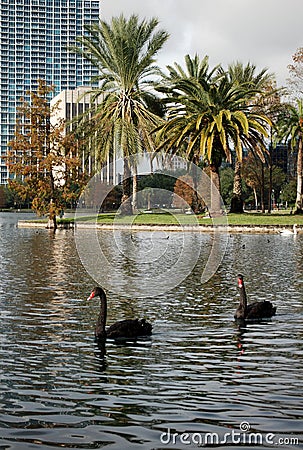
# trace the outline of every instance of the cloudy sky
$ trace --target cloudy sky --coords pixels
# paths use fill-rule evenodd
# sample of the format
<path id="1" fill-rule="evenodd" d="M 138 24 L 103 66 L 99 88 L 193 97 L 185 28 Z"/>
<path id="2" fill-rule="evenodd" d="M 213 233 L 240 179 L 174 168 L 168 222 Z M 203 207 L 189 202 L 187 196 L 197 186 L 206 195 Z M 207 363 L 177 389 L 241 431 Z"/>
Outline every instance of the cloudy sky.
<path id="1" fill-rule="evenodd" d="M 292 56 L 298 47 L 303 47 L 303 0 L 172 0 L 102 0 L 102 19 L 107 20 L 122 13 L 127 16 L 133 13 L 138 14 L 142 18 L 157 17 L 160 21 L 160 26 L 169 32 L 170 37 L 158 56 L 158 63 L 163 69 L 168 64 L 175 62 L 183 63 L 185 54 L 198 54 L 202 57 L 208 54 L 211 66 L 221 63 L 226 67 L 229 63 L 237 61 L 254 63 L 259 69 L 268 68 L 270 72 L 275 73 L 279 85 L 285 85 L 288 74 L 287 65 L 292 62 Z"/>

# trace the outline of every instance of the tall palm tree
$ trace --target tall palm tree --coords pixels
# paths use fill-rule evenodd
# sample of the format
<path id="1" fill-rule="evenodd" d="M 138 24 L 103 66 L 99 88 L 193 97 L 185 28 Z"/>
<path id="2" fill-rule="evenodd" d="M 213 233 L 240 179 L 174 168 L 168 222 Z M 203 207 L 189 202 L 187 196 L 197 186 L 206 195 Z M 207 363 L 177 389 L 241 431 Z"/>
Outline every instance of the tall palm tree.
<path id="1" fill-rule="evenodd" d="M 296 106 L 290 104 L 287 108 L 287 113 L 285 114 L 279 119 L 277 124 L 278 128 L 278 134 L 280 138 L 284 138 L 286 140 L 290 139 L 291 147 L 293 151 L 297 150 L 297 188 L 296 205 L 294 213 L 297 214 L 303 214 L 303 182 L 302 178 L 303 162 L 303 99 L 297 99 Z"/>
<path id="2" fill-rule="evenodd" d="M 207 91 L 210 83 L 215 76 L 219 66 L 210 69 L 208 55 L 201 59 L 197 54 L 193 57 L 185 55 L 185 68 L 175 62 L 173 66 L 167 66 L 169 73 L 167 76 L 164 75 L 157 90 L 166 95 L 162 101 L 168 105 L 167 112 L 167 117 L 169 120 L 173 118 L 184 114 L 183 108 L 178 99 L 183 94 L 187 91 L 190 86 L 185 86 L 184 82 L 194 81 L 200 86 Z M 178 153 L 178 155 L 186 158 L 190 163 L 189 168 L 191 169 L 193 180 L 193 186 L 196 198 L 194 200 L 192 206 L 195 211 L 199 204 L 197 189 L 198 183 L 196 168 L 200 161 L 200 156 L 199 149 L 194 146 L 189 150 L 185 139 L 178 142 L 177 146 L 167 145 L 167 140 L 157 148 L 160 150 L 165 146 L 166 152 Z M 158 133 L 159 140 L 163 139 L 163 132 Z"/>
<path id="3" fill-rule="evenodd" d="M 131 170 L 129 157 L 143 150 L 154 151 L 154 143 L 150 131 L 161 122 L 157 108 L 152 109 L 151 105 L 158 105 L 157 99 L 151 88 L 154 78 L 160 75 L 160 71 L 155 62 L 155 56 L 168 38 L 168 33 L 163 30 L 156 30 L 159 21 L 155 18 L 140 21 L 137 15 L 132 15 L 127 19 L 122 15 L 112 18 L 110 24 L 102 20 L 97 23 L 85 26 L 86 34 L 78 39 L 78 45 L 71 49 L 92 63 L 99 70 L 99 76 L 92 81 L 98 81 L 99 85 L 97 89 L 92 90 L 92 107 L 84 114 L 82 122 L 83 130 L 86 136 L 94 141 L 101 161 L 106 160 L 107 155 L 112 152 L 115 144 L 119 147 L 124 158 L 123 203 L 125 213 L 131 213 L 130 196 L 130 180 Z"/>
<path id="4" fill-rule="evenodd" d="M 242 145 L 249 140 L 259 144 L 259 134 L 267 134 L 264 126 L 265 118 L 248 107 L 247 100 L 249 87 L 236 84 L 220 67 L 213 71 L 209 71 L 207 59 L 201 61 L 197 56 L 193 59 L 187 56 L 185 64 L 193 70 L 182 71 L 179 69 L 177 77 L 175 72 L 170 71 L 170 79 L 166 78 L 164 82 L 166 87 L 168 108 L 168 120 L 158 128 L 158 138 L 161 142 L 159 148 L 177 152 L 182 144 L 186 146 L 186 156 L 191 159 L 194 155 L 205 160 L 209 166 L 213 185 L 220 191 L 219 167 L 224 159 L 231 161 L 231 144 L 235 149 L 238 159 L 242 161 Z M 213 212 L 219 212 L 221 208 L 217 197 L 216 203 L 212 204 Z M 197 66 L 202 64 L 203 70 L 198 70 Z"/>
<path id="5" fill-rule="evenodd" d="M 228 66 L 227 75 L 232 84 L 243 88 L 245 95 L 243 99 L 247 107 L 247 113 L 251 116 L 252 112 L 256 113 L 258 110 L 259 114 L 255 118 L 254 124 L 260 123 L 260 118 L 263 122 L 267 121 L 264 112 L 259 110 L 258 105 L 262 99 L 266 96 L 272 95 L 273 89 L 268 90 L 273 81 L 273 75 L 267 72 L 267 69 L 263 69 L 258 73 L 256 73 L 256 66 L 250 63 L 244 65 L 239 61 Z M 236 154 L 234 177 L 233 196 L 232 196 L 230 212 L 239 213 L 243 213 L 242 184 L 242 159 Z M 265 163 L 265 156 L 268 152 L 263 142 L 262 136 L 263 132 L 254 126 L 250 129 L 249 137 L 244 138 L 247 147 L 251 150 L 255 157 L 260 159 L 262 163 Z"/>

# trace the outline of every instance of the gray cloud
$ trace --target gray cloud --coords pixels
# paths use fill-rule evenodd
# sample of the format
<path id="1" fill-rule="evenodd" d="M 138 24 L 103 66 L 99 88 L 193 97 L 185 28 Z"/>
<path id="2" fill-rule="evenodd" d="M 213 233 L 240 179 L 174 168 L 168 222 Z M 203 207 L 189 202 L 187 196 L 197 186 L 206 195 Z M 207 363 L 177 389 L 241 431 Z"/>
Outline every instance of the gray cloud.
<path id="1" fill-rule="evenodd" d="M 279 84 L 284 84 L 288 74 L 287 65 L 291 63 L 291 58 L 297 48 L 303 46 L 302 20 L 303 14 L 303 0 L 290 0 L 286 2 L 273 0 L 146 0 L 102 0 L 102 17 L 107 20 L 122 13 L 127 16 L 134 13 L 143 18 L 157 17 L 160 21 L 160 26 L 170 32 L 170 38 L 159 55 L 158 60 L 159 64 L 162 68 L 176 61 L 183 64 L 184 55 L 197 53 L 201 56 L 209 55 L 211 64 L 221 63 L 225 66 L 233 61 L 252 62 L 260 69 L 265 67 L 276 74 Z"/>

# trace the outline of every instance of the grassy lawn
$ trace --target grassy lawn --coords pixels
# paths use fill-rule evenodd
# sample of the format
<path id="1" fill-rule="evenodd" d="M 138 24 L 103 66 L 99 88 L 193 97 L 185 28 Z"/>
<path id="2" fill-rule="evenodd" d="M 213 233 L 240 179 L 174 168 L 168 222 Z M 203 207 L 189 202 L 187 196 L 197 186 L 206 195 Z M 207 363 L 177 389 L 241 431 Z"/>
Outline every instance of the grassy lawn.
<path id="1" fill-rule="evenodd" d="M 120 216 L 113 213 L 104 213 L 97 216 L 97 224 L 111 224 L 115 221 L 115 224 L 129 224 L 162 225 L 178 224 L 189 225 L 197 224 L 197 222 L 202 225 L 212 225 L 212 220 L 203 218 L 203 215 L 196 216 L 192 215 L 177 213 L 179 214 L 167 213 L 142 213 L 135 216 Z M 295 224 L 293 223 L 303 226 L 303 216 L 290 214 L 285 212 L 274 212 L 270 214 L 253 213 L 235 214 L 228 214 L 225 218 L 214 219 L 214 224 L 219 223 L 227 223 L 231 225 L 251 225 L 288 226 Z M 81 217 L 77 218 L 77 221 L 96 222 L 96 217 L 91 217 Z"/>
<path id="2" fill-rule="evenodd" d="M 303 226 L 303 216 L 280 213 L 265 214 L 259 213 L 246 213 L 244 214 L 228 214 L 227 217 L 228 223 L 231 225 L 267 225 L 276 226 L 290 225 L 297 224 Z"/>

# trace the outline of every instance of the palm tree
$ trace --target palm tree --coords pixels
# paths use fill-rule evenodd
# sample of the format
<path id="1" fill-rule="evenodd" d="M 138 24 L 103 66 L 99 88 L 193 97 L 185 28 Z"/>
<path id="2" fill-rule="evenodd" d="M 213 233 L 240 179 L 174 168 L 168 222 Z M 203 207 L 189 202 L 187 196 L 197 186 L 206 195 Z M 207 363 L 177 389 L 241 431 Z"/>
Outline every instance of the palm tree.
<path id="1" fill-rule="evenodd" d="M 168 121 L 158 128 L 158 138 L 161 142 L 158 149 L 177 152 L 181 145 L 186 145 L 186 157 L 190 159 L 194 157 L 204 159 L 208 164 L 210 169 L 212 185 L 220 192 L 220 185 L 219 168 L 224 158 L 231 163 L 231 143 L 234 148 L 238 159 L 242 161 L 242 145 L 248 142 L 260 143 L 259 134 L 266 135 L 266 131 L 262 123 L 267 119 L 254 111 L 247 105 L 248 92 L 252 88 L 234 83 L 223 69 L 219 68 L 209 72 L 208 61 L 204 58 L 201 62 L 198 56 L 193 59 L 187 56 L 186 61 L 187 72 L 182 70 L 176 65 L 178 72 L 170 70 L 170 76 L 163 80 L 167 96 L 166 101 L 168 105 Z M 218 197 L 212 206 L 213 212 L 218 213 L 221 209 Z"/>
<path id="2" fill-rule="evenodd" d="M 256 66 L 250 63 L 244 65 L 239 61 L 228 66 L 227 75 L 233 84 L 243 88 L 247 98 L 243 99 L 247 107 L 247 114 L 250 118 L 250 126 L 249 137 L 243 137 L 247 146 L 252 152 L 255 158 L 259 158 L 261 163 L 265 163 L 265 156 L 268 152 L 263 142 L 262 138 L 264 129 L 258 129 L 260 122 L 269 122 L 267 118 L 257 105 L 267 96 L 272 95 L 273 88 L 269 89 L 273 81 L 273 75 L 267 72 L 267 68 L 262 70 L 256 74 Z M 243 213 L 242 184 L 242 159 L 236 155 L 234 177 L 233 196 L 232 196 L 230 212 L 235 213 Z M 255 113 L 255 117 L 251 116 Z M 257 110 L 260 113 L 256 114 Z"/>
<path id="3" fill-rule="evenodd" d="M 297 150 L 297 188 L 296 205 L 294 213 L 297 214 L 303 214 L 303 184 L 302 180 L 303 160 L 302 162 L 303 154 L 303 99 L 297 99 L 296 106 L 290 104 L 287 108 L 287 113 L 279 119 L 277 124 L 278 128 L 278 134 L 281 139 L 283 138 L 288 141 L 289 137 L 292 151 Z"/>
<path id="4" fill-rule="evenodd" d="M 155 146 L 150 131 L 161 122 L 157 107 L 159 103 L 151 88 L 154 77 L 160 75 L 160 70 L 155 64 L 155 56 L 168 38 L 168 33 L 163 30 L 156 31 L 159 21 L 155 18 L 140 21 L 137 15 L 132 15 L 128 20 L 123 15 L 112 18 L 110 23 L 101 20 L 97 23 L 85 26 L 86 34 L 78 39 L 78 46 L 73 47 L 72 51 L 77 53 L 92 63 L 99 70 L 99 76 L 92 81 L 98 81 L 99 87 L 92 90 L 92 107 L 84 114 L 82 122 L 82 130 L 88 139 L 92 139 L 97 147 L 100 161 L 106 160 L 107 155 L 113 152 L 114 145 L 118 146 L 124 158 L 123 203 L 125 213 L 131 213 L 130 196 L 130 180 L 131 170 L 129 157 L 144 150 L 153 151 Z"/>
<path id="5" fill-rule="evenodd" d="M 187 92 L 188 87 L 183 84 L 194 80 L 200 86 L 207 91 L 208 87 L 216 73 L 219 65 L 210 70 L 208 55 L 201 59 L 197 54 L 193 58 L 189 55 L 185 55 L 185 69 L 179 64 L 175 62 L 173 66 L 166 66 L 169 72 L 169 76 L 163 76 L 161 83 L 156 89 L 167 96 L 162 101 L 168 104 L 168 111 L 167 118 L 170 119 L 176 116 L 183 115 L 182 106 L 179 102 L 179 96 Z M 193 186 L 196 198 L 193 201 L 192 207 L 196 212 L 199 204 L 197 189 L 198 184 L 197 173 L 197 166 L 200 160 L 199 150 L 193 146 L 190 150 L 187 148 L 186 139 L 178 141 L 177 146 L 172 148 L 172 145 L 167 145 L 167 140 L 157 148 L 160 150 L 166 145 L 166 152 L 178 153 L 192 163 L 189 166 L 193 179 Z M 163 139 L 163 134 L 161 131 L 158 135 L 159 140 Z"/>

